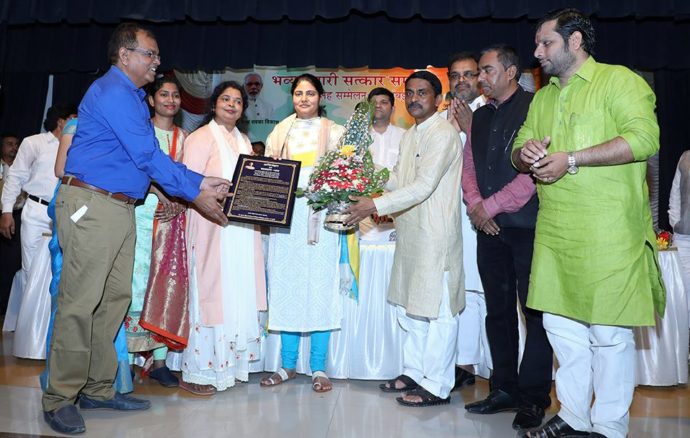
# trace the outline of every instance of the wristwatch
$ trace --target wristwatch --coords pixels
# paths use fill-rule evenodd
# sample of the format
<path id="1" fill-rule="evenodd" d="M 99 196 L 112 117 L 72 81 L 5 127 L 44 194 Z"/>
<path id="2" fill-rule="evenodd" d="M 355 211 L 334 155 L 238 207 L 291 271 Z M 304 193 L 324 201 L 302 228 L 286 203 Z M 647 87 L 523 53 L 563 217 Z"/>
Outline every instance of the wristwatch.
<path id="1" fill-rule="evenodd" d="M 566 155 L 568 155 L 568 165 L 567 172 L 572 175 L 576 174 L 577 173 L 579 169 L 576 163 L 575 157 L 573 152 L 570 152 Z"/>

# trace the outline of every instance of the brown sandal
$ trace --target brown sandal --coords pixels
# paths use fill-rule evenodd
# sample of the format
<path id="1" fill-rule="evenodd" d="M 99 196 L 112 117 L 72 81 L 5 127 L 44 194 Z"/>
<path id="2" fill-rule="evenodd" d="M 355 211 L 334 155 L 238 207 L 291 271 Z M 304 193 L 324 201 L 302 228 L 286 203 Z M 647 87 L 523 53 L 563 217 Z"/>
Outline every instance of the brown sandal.
<path id="1" fill-rule="evenodd" d="M 270 387 L 279 385 L 283 383 L 288 380 L 292 379 L 296 376 L 293 373 L 292 378 L 287 371 L 283 368 L 279 368 L 277 371 L 270 376 L 265 378 L 260 381 L 260 386 L 265 387 Z"/>
<path id="2" fill-rule="evenodd" d="M 328 392 L 332 390 L 332 385 L 327 375 L 322 371 L 315 371 L 312 375 L 312 390 L 318 393 L 323 393 Z M 322 383 L 324 378 L 326 383 Z"/>
<path id="3" fill-rule="evenodd" d="M 187 382 L 180 379 L 179 382 L 179 388 L 183 389 L 195 395 L 200 396 L 213 396 L 216 392 L 216 388 L 211 385 L 203 385 Z"/>

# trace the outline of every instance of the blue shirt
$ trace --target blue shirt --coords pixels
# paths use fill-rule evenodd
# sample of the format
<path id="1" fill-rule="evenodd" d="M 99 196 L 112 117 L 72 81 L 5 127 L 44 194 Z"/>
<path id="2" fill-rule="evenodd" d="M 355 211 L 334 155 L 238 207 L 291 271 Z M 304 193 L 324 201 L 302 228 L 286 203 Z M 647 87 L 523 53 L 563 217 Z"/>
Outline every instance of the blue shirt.
<path id="1" fill-rule="evenodd" d="M 64 175 L 72 175 L 82 181 L 111 192 L 118 192 L 134 198 L 143 198 L 148 190 L 151 180 L 155 180 L 168 194 L 192 201 L 198 196 L 203 176 L 174 161 L 160 149 L 145 101 L 146 93 L 140 89 L 116 66 L 111 66 L 110 70 L 90 86 L 79 107 L 79 126 L 68 152 Z"/>

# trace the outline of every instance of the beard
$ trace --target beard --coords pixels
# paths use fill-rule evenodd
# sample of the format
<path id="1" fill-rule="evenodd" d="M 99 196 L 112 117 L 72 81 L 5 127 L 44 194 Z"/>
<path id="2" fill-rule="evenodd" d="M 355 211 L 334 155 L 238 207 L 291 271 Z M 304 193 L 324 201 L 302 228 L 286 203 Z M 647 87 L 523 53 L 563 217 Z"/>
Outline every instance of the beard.
<path id="1" fill-rule="evenodd" d="M 543 71 L 547 74 L 554 76 L 559 76 L 567 71 L 576 61 L 576 56 L 565 47 L 562 51 L 555 56 L 550 59 L 548 64 L 542 67 Z"/>

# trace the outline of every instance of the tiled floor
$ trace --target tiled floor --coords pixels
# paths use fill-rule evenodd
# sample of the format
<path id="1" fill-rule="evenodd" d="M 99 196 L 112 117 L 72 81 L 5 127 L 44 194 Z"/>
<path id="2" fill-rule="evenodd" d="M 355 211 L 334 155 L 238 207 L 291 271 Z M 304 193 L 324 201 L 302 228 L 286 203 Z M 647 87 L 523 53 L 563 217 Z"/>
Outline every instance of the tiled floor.
<path id="1" fill-rule="evenodd" d="M 208 437 L 351 437 L 356 438 L 377 437 L 466 438 L 473 437 L 492 438 L 515 437 L 516 433 L 511 428 L 512 414 L 508 413 L 489 416 L 466 414 L 463 403 L 485 397 L 489 386 L 483 380 L 459 393 L 453 393 L 450 405 L 428 408 L 408 408 L 397 405 L 394 394 L 383 394 L 377 388 L 377 382 L 359 381 L 334 381 L 334 391 L 324 394 L 311 392 L 309 379 L 303 376 L 278 387 L 265 389 L 257 385 L 261 375 L 253 375 L 250 381 L 210 398 L 198 398 L 177 389 L 167 389 L 145 379 L 137 381 L 135 394 L 151 400 L 154 406 L 148 411 L 126 414 L 106 411 L 84 412 L 89 437 L 191 437 L 195 438 Z M 21 434 L 51 436 L 57 435 L 42 421 L 38 375 L 43 369 L 43 362 L 16 359 L 11 356 L 12 335 L 3 332 L 0 344 L 0 436 L 15 436 Z M 630 437 L 671 438 L 690 437 L 690 391 L 687 387 L 659 388 L 637 388 L 631 414 Z M 552 407 L 549 415 L 556 413 L 556 407 Z"/>

